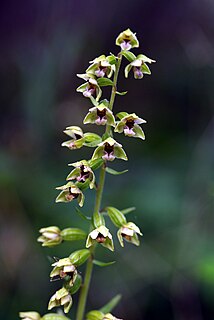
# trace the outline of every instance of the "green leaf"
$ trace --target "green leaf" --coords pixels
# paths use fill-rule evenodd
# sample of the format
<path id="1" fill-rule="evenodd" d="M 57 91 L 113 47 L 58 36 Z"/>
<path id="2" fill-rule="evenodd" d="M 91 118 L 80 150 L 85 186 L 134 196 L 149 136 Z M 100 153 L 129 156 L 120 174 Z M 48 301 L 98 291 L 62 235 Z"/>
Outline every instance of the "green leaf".
<path id="1" fill-rule="evenodd" d="M 120 120 L 128 115 L 130 115 L 126 112 L 120 112 L 116 114 L 116 118 L 117 116 Z"/>
<path id="2" fill-rule="evenodd" d="M 134 61 L 136 58 L 136 57 L 132 52 L 124 50 L 124 51 L 121 52 L 124 57 L 130 62 Z"/>
<path id="3" fill-rule="evenodd" d="M 117 261 L 106 262 L 102 262 L 97 260 L 93 260 L 93 264 L 98 265 L 96 266 L 104 267 L 109 266 L 115 263 Z"/>
<path id="4" fill-rule="evenodd" d="M 103 314 L 109 313 L 115 308 L 120 301 L 122 297 L 123 296 L 119 294 L 117 295 L 113 298 L 105 305 L 99 310 L 100 312 L 105 313 Z"/>
<path id="5" fill-rule="evenodd" d="M 122 96 L 126 95 L 128 92 L 129 91 L 120 92 L 116 91 L 116 94 Z"/>
<path id="6" fill-rule="evenodd" d="M 98 78 L 97 80 L 98 84 L 100 87 L 105 86 L 113 86 L 114 85 L 112 80 L 111 80 L 107 78 Z"/>
<path id="7" fill-rule="evenodd" d="M 84 220 L 91 221 L 91 217 L 89 217 L 83 214 L 79 208 L 75 207 L 76 212 L 80 215 L 80 217 L 84 219 Z"/>
<path id="8" fill-rule="evenodd" d="M 132 212 L 136 210 L 136 208 L 134 207 L 130 207 L 122 210 L 120 211 L 125 215 Z"/>
<path id="9" fill-rule="evenodd" d="M 108 167 L 106 167 L 106 172 L 110 173 L 108 174 L 116 175 L 120 175 L 125 173 L 128 172 L 128 169 L 121 171 L 120 172 L 115 170 Z"/>

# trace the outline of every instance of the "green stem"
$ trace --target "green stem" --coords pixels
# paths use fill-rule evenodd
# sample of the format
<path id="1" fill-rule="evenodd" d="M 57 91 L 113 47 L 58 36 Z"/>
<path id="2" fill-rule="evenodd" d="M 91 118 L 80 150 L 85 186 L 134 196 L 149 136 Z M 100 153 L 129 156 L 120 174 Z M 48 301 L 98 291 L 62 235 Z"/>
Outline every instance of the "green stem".
<path id="1" fill-rule="evenodd" d="M 93 268 L 93 261 L 95 250 L 96 245 L 92 245 L 90 249 L 91 255 L 87 262 L 85 274 L 84 282 L 81 288 L 78 305 L 77 310 L 77 315 L 76 320 L 83 320 L 84 315 L 85 311 L 87 297 L 91 279 Z M 101 205 L 103 191 L 104 187 L 106 170 L 105 169 L 105 164 L 101 167 L 100 172 L 100 176 L 99 183 L 96 194 L 96 198 L 95 202 L 94 213 L 95 214 L 99 213 Z M 109 107 L 110 110 L 114 109 L 113 108 L 115 98 L 117 89 L 117 81 L 120 67 L 122 58 L 122 57 L 119 53 L 118 58 L 118 62 L 116 66 L 115 75 L 114 73 L 113 83 L 110 100 Z M 110 133 L 111 131 L 111 127 L 107 125 L 106 128 L 106 133 Z"/>

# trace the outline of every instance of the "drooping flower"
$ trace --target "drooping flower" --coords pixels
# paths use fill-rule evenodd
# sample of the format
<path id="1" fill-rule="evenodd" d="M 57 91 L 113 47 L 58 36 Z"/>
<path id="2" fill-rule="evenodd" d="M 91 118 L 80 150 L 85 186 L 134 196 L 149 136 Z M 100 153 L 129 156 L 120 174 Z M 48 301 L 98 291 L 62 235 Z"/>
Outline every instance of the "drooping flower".
<path id="1" fill-rule="evenodd" d="M 146 74 L 150 75 L 151 73 L 151 72 L 147 64 L 145 63 L 151 63 L 149 64 L 156 62 L 156 61 L 149 58 L 144 55 L 141 54 L 137 56 L 136 59 L 126 66 L 125 71 L 125 77 L 128 78 L 128 75 L 131 69 L 133 70 L 134 78 L 137 79 L 142 79 L 144 74 Z"/>
<path id="2" fill-rule="evenodd" d="M 58 227 L 54 226 L 49 226 L 51 227 L 42 228 L 38 231 L 42 234 L 41 235 L 37 240 L 37 241 L 42 243 L 42 247 L 43 246 L 51 247 L 60 244 L 62 241 L 61 231 Z"/>
<path id="3" fill-rule="evenodd" d="M 77 276 L 77 270 L 75 266 L 73 264 L 70 258 L 63 258 L 65 259 L 61 259 L 51 265 L 54 266 L 54 267 L 50 274 L 51 279 L 52 281 L 56 279 L 64 279 L 66 276 L 69 280 L 69 285 L 72 286 L 73 286 Z"/>
<path id="4" fill-rule="evenodd" d="M 142 237 L 142 234 L 139 228 L 132 222 L 129 222 L 125 224 L 118 230 L 117 235 L 120 243 L 123 248 L 124 246 L 123 239 L 124 239 L 129 242 L 134 244 L 137 246 L 139 246 L 140 242 L 139 243 L 138 235 L 141 235 Z"/>
<path id="5" fill-rule="evenodd" d="M 90 60 L 91 65 L 89 67 L 86 71 L 86 73 L 92 74 L 99 78 L 107 76 L 109 78 L 110 78 L 115 70 L 115 65 L 110 63 L 112 57 L 110 56 L 108 56 L 102 55 L 98 57 L 91 61 Z"/>
<path id="6" fill-rule="evenodd" d="M 112 161 L 116 158 L 122 159 L 124 160 L 128 160 L 128 159 L 125 152 L 122 147 L 122 145 L 115 141 L 113 138 L 109 137 L 101 143 L 98 146 L 95 150 L 93 154 L 92 159 L 93 160 L 100 158 L 104 159 L 102 160 Z"/>
<path id="7" fill-rule="evenodd" d="M 105 247 L 112 251 L 114 251 L 114 246 L 112 236 L 108 228 L 107 228 L 103 225 L 100 226 L 89 233 L 86 243 L 86 248 L 88 248 L 96 242 L 101 244 Z"/>
<path id="8" fill-rule="evenodd" d="M 120 113 L 123 114 L 124 114 L 121 119 L 117 124 L 114 131 L 120 133 L 124 132 L 125 135 L 131 137 L 141 138 L 141 139 L 145 140 L 145 135 L 142 129 L 139 125 L 139 124 L 146 123 L 146 120 L 143 119 L 139 117 L 134 113 L 130 114 L 126 113 Z M 118 114 L 119 117 L 121 115 L 119 114 Z"/>
<path id="9" fill-rule="evenodd" d="M 69 126 L 71 127 L 66 127 L 66 130 L 63 131 L 65 134 L 72 138 L 71 140 L 67 141 L 62 143 L 62 146 L 65 146 L 72 150 L 74 149 L 78 149 L 82 147 L 84 143 L 85 140 L 83 132 L 81 128 L 76 126 Z"/>
<path id="10" fill-rule="evenodd" d="M 83 122 L 84 124 L 93 123 L 97 124 L 98 125 L 106 125 L 115 126 L 115 121 L 114 116 L 111 110 L 103 103 L 102 103 L 98 105 L 98 106 L 90 108 L 88 113 L 84 119 Z"/>
<path id="11" fill-rule="evenodd" d="M 129 50 L 135 47 L 139 47 L 139 43 L 137 38 L 135 34 L 129 29 L 128 29 L 119 34 L 119 35 L 116 40 L 116 45 L 120 46 L 122 50 Z"/>
<path id="12" fill-rule="evenodd" d="M 56 199 L 56 202 L 70 202 L 75 199 L 77 199 L 78 202 L 80 207 L 82 207 L 84 203 L 84 196 L 80 189 L 74 184 L 72 182 L 68 182 L 68 183 L 62 186 L 55 188 L 58 190 L 62 190 Z"/>
<path id="13" fill-rule="evenodd" d="M 28 311 L 30 312 L 21 312 L 19 313 L 19 317 L 23 320 L 40 320 L 41 318 L 40 314 L 36 312 L 32 311 Z"/>
<path id="14" fill-rule="evenodd" d="M 77 74 L 77 76 L 83 79 L 87 82 L 79 86 L 76 90 L 77 92 L 81 92 L 84 96 L 88 98 L 92 97 L 96 98 L 96 101 L 100 101 L 99 100 L 102 94 L 102 91 L 95 78 L 93 74 Z"/>
<path id="15" fill-rule="evenodd" d="M 89 185 L 91 189 L 94 188 L 95 184 L 95 177 L 94 173 L 86 160 L 83 160 L 78 162 L 70 164 L 71 165 L 76 168 L 74 169 L 73 169 L 67 177 L 66 180 L 76 180 L 77 182 L 84 183 L 87 181 L 89 182 Z"/>
<path id="16" fill-rule="evenodd" d="M 64 307 L 64 312 L 67 313 L 68 313 L 72 305 L 72 298 L 70 294 L 67 289 L 63 287 L 54 294 L 50 299 L 48 306 L 48 310 L 50 310 L 55 307 L 62 306 Z"/>

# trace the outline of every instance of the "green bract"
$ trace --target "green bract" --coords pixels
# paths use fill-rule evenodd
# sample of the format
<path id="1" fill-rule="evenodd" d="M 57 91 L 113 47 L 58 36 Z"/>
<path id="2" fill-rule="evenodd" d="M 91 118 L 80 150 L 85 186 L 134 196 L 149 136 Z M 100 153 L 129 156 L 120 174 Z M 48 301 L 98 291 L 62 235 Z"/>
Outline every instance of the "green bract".
<path id="1" fill-rule="evenodd" d="M 55 188 L 58 190 L 62 190 L 58 196 L 55 201 L 58 202 L 70 202 L 74 200 L 75 199 L 77 199 L 78 202 L 80 207 L 82 207 L 84 203 L 84 196 L 80 189 L 74 184 L 72 182 L 68 182 L 68 183 L 62 186 Z"/>
<path id="2" fill-rule="evenodd" d="M 60 290 L 56 291 L 56 292 L 50 299 L 48 306 L 48 310 L 50 310 L 55 307 L 62 306 L 64 307 L 64 312 L 67 313 L 68 313 L 72 305 L 72 298 L 70 294 L 66 288 L 61 288 Z"/>
<path id="3" fill-rule="evenodd" d="M 146 123 L 146 120 L 140 118 L 134 113 L 131 114 L 125 113 L 126 114 L 117 124 L 114 131 L 120 133 L 124 132 L 125 135 L 131 137 L 141 138 L 141 139 L 145 140 L 145 135 L 142 129 L 139 125 L 139 124 Z"/>
<path id="4" fill-rule="evenodd" d="M 51 227 L 42 228 L 38 231 L 42 234 L 37 240 L 37 241 L 42 243 L 42 247 L 43 246 L 51 247 L 59 244 L 62 242 L 62 238 L 60 229 L 58 227 L 54 226 L 49 226 Z"/>
<path id="5" fill-rule="evenodd" d="M 89 112 L 84 119 L 83 122 L 85 124 L 91 123 L 94 124 L 94 123 L 98 125 L 109 125 L 114 127 L 115 125 L 115 121 L 114 116 L 111 110 L 107 107 L 106 107 L 104 103 L 102 103 L 98 105 L 98 106 L 90 108 L 89 111 Z"/>
<path id="6" fill-rule="evenodd" d="M 132 222 L 129 222 L 125 224 L 118 230 L 117 235 L 120 243 L 123 248 L 124 246 L 123 239 L 124 239 L 129 242 L 134 244 L 137 246 L 139 246 L 140 242 L 139 243 L 138 235 L 141 235 L 142 237 L 142 234 L 139 228 Z"/>
<path id="7" fill-rule="evenodd" d="M 128 29 L 119 34 L 119 35 L 116 40 L 116 45 L 120 46 L 122 50 L 129 50 L 135 47 L 139 47 L 139 43 L 135 34 L 129 29 Z"/>
<path id="8" fill-rule="evenodd" d="M 96 242 L 101 244 L 105 247 L 112 251 L 114 251 L 114 247 L 111 232 L 110 234 L 109 230 L 103 225 L 98 228 L 95 229 L 89 233 L 86 243 L 86 248 L 88 248 L 94 244 Z"/>
<path id="9" fill-rule="evenodd" d="M 137 56 L 136 59 L 126 66 L 125 71 L 125 77 L 128 78 L 128 75 L 131 69 L 133 70 L 135 80 L 136 79 L 142 79 L 144 74 L 146 74 L 150 75 L 151 73 L 150 69 L 149 68 L 146 63 L 151 63 L 149 64 L 156 62 L 156 61 L 149 58 L 144 55 L 141 54 Z"/>
<path id="10" fill-rule="evenodd" d="M 128 159 L 125 152 L 122 147 L 122 145 L 117 142 L 112 138 L 108 138 L 98 145 L 98 147 L 96 148 L 92 157 L 92 161 L 93 160 L 100 158 L 101 158 L 106 161 L 112 161 L 116 158 L 118 158 L 124 160 L 128 160 Z"/>
<path id="11" fill-rule="evenodd" d="M 90 60 L 91 65 L 89 67 L 86 71 L 86 73 L 89 73 L 94 75 L 98 78 L 108 76 L 106 77 L 110 78 L 115 70 L 115 66 L 116 65 L 112 64 L 112 56 L 108 56 L 102 55 L 98 57 L 91 61 Z"/>

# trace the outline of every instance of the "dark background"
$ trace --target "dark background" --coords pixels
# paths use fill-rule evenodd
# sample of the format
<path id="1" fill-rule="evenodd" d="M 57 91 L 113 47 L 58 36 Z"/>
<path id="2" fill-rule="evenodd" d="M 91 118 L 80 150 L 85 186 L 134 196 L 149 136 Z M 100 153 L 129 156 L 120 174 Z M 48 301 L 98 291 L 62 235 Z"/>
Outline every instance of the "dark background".
<path id="1" fill-rule="evenodd" d="M 82 125 L 82 120 L 90 106 L 89 100 L 74 90 L 82 83 L 75 73 L 84 73 L 89 61 L 101 54 L 119 51 L 114 42 L 118 34 L 129 27 L 137 34 L 141 46 L 134 53 L 143 53 L 158 61 L 151 67 L 153 76 L 145 76 L 143 80 L 125 79 L 121 72 L 119 90 L 129 92 L 125 97 L 117 97 L 115 111 L 135 112 L 148 121 L 145 126 L 146 142 L 117 136 L 129 155 L 129 162 L 115 161 L 111 166 L 117 169 L 130 169 L 126 175 L 107 177 L 103 206 L 108 204 L 121 209 L 135 205 L 138 209 L 127 217 L 141 227 L 144 235 L 140 249 L 128 244 L 123 249 L 116 245 L 116 253 L 111 253 L 104 249 L 98 251 L 98 257 L 106 261 L 117 260 L 116 265 L 103 269 L 96 266 L 90 291 L 88 308 L 99 308 L 117 293 L 122 293 L 123 299 L 114 313 L 118 318 L 153 320 L 191 320 L 214 319 L 214 263 L 213 240 L 214 154 L 213 143 L 214 137 L 213 104 L 214 100 L 213 79 L 214 44 L 213 39 L 214 2 L 210 0 L 164 1 L 145 0 L 103 1 L 44 0 L 30 1 L 1 1 L 0 31 L 1 35 L 0 66 L 1 143 L 0 166 L 1 175 L 0 186 L 1 201 L 0 232 L 0 264 L 1 274 L 0 285 L 0 319 L 17 319 L 19 310 L 36 310 L 42 314 L 46 313 L 48 300 L 61 283 L 49 283 L 50 263 L 47 256 L 64 257 L 81 244 L 66 244 L 54 249 L 43 249 L 36 241 L 40 227 L 57 224 L 60 228 L 85 224 L 75 212 L 75 204 L 54 204 L 57 192 L 53 188 L 62 184 L 69 171 L 67 163 L 89 157 L 88 150 L 70 151 L 59 146 L 66 138 L 62 131 L 68 125 Z M 94 191 L 86 192 L 86 204 L 83 208 L 83 213 L 91 215 L 94 199 Z M 77 300 L 77 294 L 71 313 L 72 320 Z"/>

